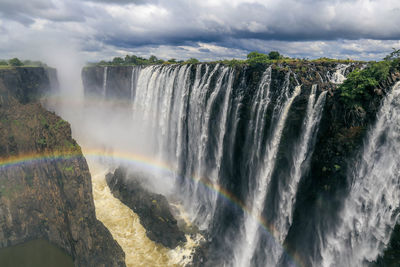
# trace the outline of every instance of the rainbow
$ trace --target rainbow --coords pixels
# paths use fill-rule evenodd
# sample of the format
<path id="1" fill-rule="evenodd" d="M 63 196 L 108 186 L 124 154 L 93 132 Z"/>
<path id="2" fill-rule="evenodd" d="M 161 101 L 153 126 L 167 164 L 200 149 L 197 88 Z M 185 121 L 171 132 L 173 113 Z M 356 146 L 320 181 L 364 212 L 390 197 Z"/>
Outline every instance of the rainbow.
<path id="1" fill-rule="evenodd" d="M 137 154 L 124 152 L 108 152 L 98 149 L 83 149 L 83 153 L 86 158 L 94 158 L 92 159 L 107 158 L 112 159 L 117 161 L 134 163 L 142 166 L 172 173 L 176 173 L 176 171 L 164 162 L 158 161 L 149 157 Z M 80 158 L 84 155 L 79 151 L 69 152 L 59 153 L 55 152 L 51 153 L 35 153 L 12 156 L 5 158 L 0 158 L 0 171 L 5 169 L 27 164 L 35 165 L 45 161 L 66 160 L 70 160 Z M 261 216 L 255 216 L 251 211 L 242 201 L 233 194 L 221 186 L 211 183 L 209 179 L 194 176 L 192 177 L 185 177 L 200 183 L 210 190 L 217 192 L 222 197 L 241 209 L 246 213 L 252 216 L 265 231 L 276 240 L 277 232 L 274 226 Z M 283 245 L 281 245 L 286 254 L 290 256 L 290 257 L 297 266 L 306 266 L 298 255 L 294 255 L 293 253 L 288 254 L 288 249 Z"/>

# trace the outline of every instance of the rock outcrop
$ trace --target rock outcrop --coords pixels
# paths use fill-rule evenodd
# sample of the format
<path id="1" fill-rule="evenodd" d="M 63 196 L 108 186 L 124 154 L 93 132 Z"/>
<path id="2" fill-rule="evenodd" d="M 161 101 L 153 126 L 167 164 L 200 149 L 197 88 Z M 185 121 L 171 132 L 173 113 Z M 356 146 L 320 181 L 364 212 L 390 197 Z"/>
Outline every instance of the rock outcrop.
<path id="1" fill-rule="evenodd" d="M 146 235 L 152 240 L 165 246 L 172 249 L 176 247 L 181 243 L 186 241 L 186 238 L 183 232 L 179 230 L 176 220 L 171 213 L 169 205 L 165 197 L 159 194 L 152 193 L 145 189 L 141 184 L 141 182 L 131 175 L 127 175 L 126 170 L 120 167 L 115 170 L 114 174 L 109 173 L 106 177 L 107 183 L 113 195 L 130 208 L 139 216 L 141 223 L 146 230 Z"/>
<path id="2" fill-rule="evenodd" d="M 34 239 L 45 239 L 63 249 L 73 258 L 75 266 L 91 267 L 98 266 L 125 266 L 124 259 L 124 253 L 103 224 L 96 219 L 92 191 L 90 175 L 86 161 L 81 152 L 79 145 L 72 139 L 70 125 L 55 114 L 44 109 L 36 100 L 39 95 L 50 89 L 52 80 L 48 75 L 48 71 L 42 68 L 18 68 L 6 70 L 0 70 L 0 248 L 10 246 Z"/>

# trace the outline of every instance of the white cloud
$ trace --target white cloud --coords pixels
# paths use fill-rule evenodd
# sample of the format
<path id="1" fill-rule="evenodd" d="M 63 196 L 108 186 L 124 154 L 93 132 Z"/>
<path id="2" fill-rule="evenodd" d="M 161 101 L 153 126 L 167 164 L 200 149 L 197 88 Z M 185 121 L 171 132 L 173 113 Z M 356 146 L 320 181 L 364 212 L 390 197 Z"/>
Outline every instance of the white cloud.
<path id="1" fill-rule="evenodd" d="M 112 57 L 123 52 L 139 53 L 143 55 L 155 54 L 163 58 L 187 58 L 192 56 L 204 59 L 215 59 L 223 57 L 242 57 L 252 50 L 264 52 L 278 50 L 287 55 L 310 58 L 324 56 L 346 57 L 368 59 L 378 58 L 399 46 L 400 32 L 400 2 L 392 0 L 318 0 L 289 0 L 285 1 L 273 0 L 193 0 L 189 1 L 183 0 L 168 1 L 164 0 L 114 0 L 32 0 L 28 1 L 16 0 L 1 0 L 0 5 L 0 59 L 18 55 L 25 55 L 26 48 L 33 44 L 48 43 L 57 40 L 60 44 L 73 45 L 89 60 Z"/>

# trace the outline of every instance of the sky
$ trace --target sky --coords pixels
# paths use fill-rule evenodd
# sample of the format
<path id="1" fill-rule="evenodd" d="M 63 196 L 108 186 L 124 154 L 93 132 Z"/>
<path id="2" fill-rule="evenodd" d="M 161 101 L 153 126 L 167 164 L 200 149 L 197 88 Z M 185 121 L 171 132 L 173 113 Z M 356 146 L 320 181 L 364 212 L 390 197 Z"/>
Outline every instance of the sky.
<path id="1" fill-rule="evenodd" d="M 364 60 L 379 60 L 396 48 L 400 48 L 400 1 L 396 0 L 197 0 L 22 0 L 0 0 L 0 58 L 5 59 L 15 57 L 44 60 L 51 55 L 78 53 L 80 59 L 89 62 L 132 54 L 146 57 L 153 55 L 163 59 L 186 59 L 193 57 L 204 60 L 243 58 L 251 51 L 267 52 L 276 50 L 286 56 L 311 59 L 322 57 L 359 59 Z"/>

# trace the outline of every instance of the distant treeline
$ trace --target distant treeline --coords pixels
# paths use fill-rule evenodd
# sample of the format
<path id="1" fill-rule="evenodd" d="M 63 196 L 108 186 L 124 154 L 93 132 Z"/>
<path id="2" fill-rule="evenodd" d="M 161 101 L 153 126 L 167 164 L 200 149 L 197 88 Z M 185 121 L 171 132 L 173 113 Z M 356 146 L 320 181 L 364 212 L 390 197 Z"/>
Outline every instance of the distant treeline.
<path id="1" fill-rule="evenodd" d="M 185 61 L 181 60 L 177 60 L 173 58 L 168 60 L 164 60 L 160 59 L 153 55 L 148 58 L 141 57 L 134 55 L 126 55 L 124 58 L 120 57 L 116 57 L 111 61 L 101 61 L 98 63 L 94 63 L 97 65 L 145 65 L 166 64 L 193 64 L 201 62 L 197 59 L 193 58 L 191 58 Z"/>
<path id="2" fill-rule="evenodd" d="M 32 67 L 46 67 L 48 66 L 44 63 L 40 61 L 36 61 L 26 60 L 21 61 L 20 59 L 16 58 L 11 58 L 13 59 L 5 60 L 0 60 L 0 67 L 17 67 L 21 66 Z"/>
<path id="3" fill-rule="evenodd" d="M 272 51 L 267 54 L 254 51 L 248 54 L 246 59 L 242 60 L 238 59 L 229 59 L 207 62 L 208 63 L 220 63 L 231 66 L 245 65 L 249 65 L 268 64 L 275 62 L 296 62 L 301 61 L 326 62 L 332 62 L 349 63 L 354 61 L 349 59 L 345 60 L 342 60 L 325 58 L 321 58 L 313 60 L 294 58 L 286 57 L 282 55 L 277 51 Z M 133 65 L 145 65 L 168 64 L 193 64 L 200 63 L 200 59 L 192 58 L 185 60 L 178 60 L 174 58 L 166 60 L 160 59 L 153 55 L 148 58 L 141 57 L 134 55 L 126 55 L 124 58 L 120 57 L 116 57 L 109 61 L 101 61 L 97 63 L 93 63 L 88 65 L 114 66 Z"/>

